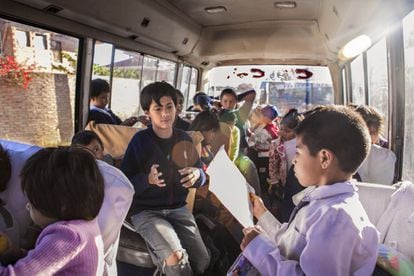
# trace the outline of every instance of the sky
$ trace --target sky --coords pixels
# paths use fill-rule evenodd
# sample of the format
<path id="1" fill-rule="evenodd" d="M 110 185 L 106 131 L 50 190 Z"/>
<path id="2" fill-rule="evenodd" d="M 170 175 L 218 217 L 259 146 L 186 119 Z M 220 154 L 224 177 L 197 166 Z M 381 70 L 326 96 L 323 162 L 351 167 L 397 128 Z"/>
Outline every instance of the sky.
<path id="1" fill-rule="evenodd" d="M 112 44 L 105 43 L 95 44 L 94 64 L 97 64 L 103 66 L 103 65 L 107 65 L 111 63 L 112 48 Z M 115 57 L 115 63 L 121 61 L 126 60 L 130 58 L 130 55 L 125 54 L 124 51 L 120 50 L 122 51 L 117 51 Z"/>

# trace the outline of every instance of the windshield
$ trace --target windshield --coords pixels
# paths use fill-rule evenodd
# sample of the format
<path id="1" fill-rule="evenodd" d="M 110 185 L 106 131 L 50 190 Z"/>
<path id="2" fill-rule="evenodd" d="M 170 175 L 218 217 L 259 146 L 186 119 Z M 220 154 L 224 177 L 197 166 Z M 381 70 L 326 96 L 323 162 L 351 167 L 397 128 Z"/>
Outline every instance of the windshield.
<path id="1" fill-rule="evenodd" d="M 219 96 L 221 91 L 227 87 L 232 87 L 238 93 L 251 89 L 255 89 L 258 94 L 256 101 L 257 104 L 269 103 L 276 106 L 283 115 L 291 108 L 296 108 L 301 112 L 309 109 L 316 105 L 333 103 L 333 88 L 331 78 L 328 67 L 310 66 L 268 65 L 247 65 L 245 66 L 226 66 L 213 68 L 207 74 L 207 78 L 204 88 L 206 93 L 211 96 Z"/>

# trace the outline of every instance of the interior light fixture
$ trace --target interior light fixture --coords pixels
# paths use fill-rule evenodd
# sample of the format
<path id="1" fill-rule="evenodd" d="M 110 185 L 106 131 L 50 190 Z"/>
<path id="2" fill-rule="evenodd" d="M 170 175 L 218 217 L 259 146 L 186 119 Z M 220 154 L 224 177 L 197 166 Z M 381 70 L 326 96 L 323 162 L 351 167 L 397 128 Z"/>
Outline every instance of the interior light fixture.
<path id="1" fill-rule="evenodd" d="M 296 2 L 292 1 L 284 1 L 280 2 L 274 2 L 274 6 L 275 8 L 284 9 L 291 9 L 296 8 L 297 5 Z"/>
<path id="2" fill-rule="evenodd" d="M 214 7 L 207 7 L 203 10 L 206 10 L 204 11 L 210 14 L 215 14 L 225 12 L 228 10 L 223 6 L 216 6 Z"/>
<path id="3" fill-rule="evenodd" d="M 342 51 L 342 55 L 346 58 L 352 58 L 357 56 L 366 50 L 370 47 L 372 43 L 371 38 L 367 35 L 364 34 L 357 37 L 348 42 L 343 48 Z"/>

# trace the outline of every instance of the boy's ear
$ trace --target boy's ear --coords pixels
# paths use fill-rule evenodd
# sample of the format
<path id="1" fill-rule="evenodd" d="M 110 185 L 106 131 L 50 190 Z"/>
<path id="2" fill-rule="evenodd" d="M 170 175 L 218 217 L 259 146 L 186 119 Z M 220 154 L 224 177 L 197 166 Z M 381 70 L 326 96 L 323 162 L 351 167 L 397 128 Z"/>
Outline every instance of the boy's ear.
<path id="1" fill-rule="evenodd" d="M 321 149 L 319 153 L 320 158 L 320 162 L 322 169 L 326 169 L 332 164 L 334 157 L 334 155 L 332 151 L 325 149 Z"/>
<path id="2" fill-rule="evenodd" d="M 149 111 L 148 110 L 144 110 L 144 114 L 148 116 L 149 116 Z"/>

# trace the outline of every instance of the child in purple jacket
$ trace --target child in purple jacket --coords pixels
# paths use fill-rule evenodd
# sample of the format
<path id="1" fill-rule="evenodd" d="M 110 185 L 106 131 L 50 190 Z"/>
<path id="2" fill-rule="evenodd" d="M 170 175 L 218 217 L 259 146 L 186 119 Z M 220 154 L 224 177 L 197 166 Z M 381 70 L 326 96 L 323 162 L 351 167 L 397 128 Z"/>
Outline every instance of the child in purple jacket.
<path id="1" fill-rule="evenodd" d="M 378 245 L 378 232 L 369 220 L 357 194 L 357 189 L 351 177 L 366 157 L 370 147 L 369 133 L 360 116 L 347 107 L 333 106 L 317 107 L 309 113 L 296 130 L 297 136 L 296 156 L 293 162 L 295 173 L 301 185 L 308 188 L 292 197 L 296 204 L 288 223 L 280 224 L 265 207 L 258 196 L 253 201 L 253 212 L 258 221 L 258 226 L 244 229 L 245 236 L 241 244 L 244 255 L 262 275 L 371 275 L 375 267 Z"/>
<path id="2" fill-rule="evenodd" d="M 98 224 L 95 218 L 98 214 L 102 204 L 104 195 L 104 185 L 103 178 L 92 155 L 83 149 L 62 147 L 63 148 L 50 148 L 40 150 L 28 159 L 21 173 L 22 188 L 28 199 L 27 208 L 33 221 L 43 229 L 37 241 L 34 249 L 29 251 L 26 256 L 18 261 L 13 265 L 0 266 L 0 275 L 103 275 L 103 244 Z M 16 250 L 10 244 L 8 253 Z"/>

